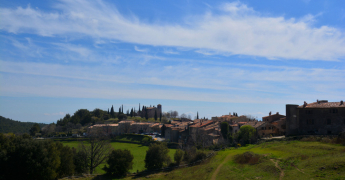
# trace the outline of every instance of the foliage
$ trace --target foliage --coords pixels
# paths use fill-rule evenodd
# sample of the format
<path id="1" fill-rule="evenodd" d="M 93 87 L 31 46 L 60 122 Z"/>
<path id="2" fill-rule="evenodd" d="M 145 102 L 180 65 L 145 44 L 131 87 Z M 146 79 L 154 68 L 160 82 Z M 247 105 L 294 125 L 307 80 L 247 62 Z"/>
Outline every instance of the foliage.
<path id="1" fill-rule="evenodd" d="M 128 118 L 127 117 L 125 114 L 120 114 L 119 113 L 118 118 L 120 121 Z"/>
<path id="2" fill-rule="evenodd" d="M 89 135 L 88 134 L 87 145 L 85 142 L 81 142 L 79 148 L 84 154 L 85 152 L 88 162 L 89 170 L 90 174 L 93 174 L 94 170 L 107 159 L 112 150 L 109 139 L 104 135 L 100 129 L 98 129 L 88 133 Z"/>
<path id="3" fill-rule="evenodd" d="M 30 129 L 36 123 L 30 122 L 23 122 L 17 121 L 7 118 L 0 116 L 0 133 L 29 133 Z M 41 128 L 47 124 L 39 123 L 38 123 L 40 127 Z"/>
<path id="4" fill-rule="evenodd" d="M 75 168 L 75 173 L 78 174 L 87 173 L 89 170 L 89 163 L 87 155 L 85 151 L 77 151 L 79 152 L 74 151 L 74 157 L 73 157 Z"/>
<path id="5" fill-rule="evenodd" d="M 238 140 L 244 144 L 249 144 L 255 141 L 255 139 L 256 131 L 254 127 L 247 125 L 243 125 L 243 127 L 242 125 L 238 134 Z"/>
<path id="6" fill-rule="evenodd" d="M 120 149 L 116 149 L 118 150 L 113 150 L 109 156 L 108 160 L 107 161 L 108 166 L 106 166 L 103 168 L 106 172 L 108 174 L 113 176 L 122 177 L 126 175 L 126 173 L 128 173 L 130 169 L 132 169 L 133 164 L 133 160 L 134 158 L 130 151 L 127 149 L 122 150 Z"/>
<path id="7" fill-rule="evenodd" d="M 30 131 L 30 135 L 33 136 L 35 136 L 35 134 L 40 132 L 41 129 L 38 123 L 36 123 L 31 127 Z"/>
<path id="8" fill-rule="evenodd" d="M 177 165 L 179 165 L 183 158 L 183 156 L 184 152 L 182 150 L 178 149 L 177 149 L 174 155 L 174 161 L 175 161 Z"/>
<path id="9" fill-rule="evenodd" d="M 10 135 L 6 136 L 6 135 L 0 133 L 0 167 L 1 171 L 0 175 L 0 179 L 33 179 L 38 180 L 42 179 L 46 180 L 55 179 L 59 177 L 65 176 L 72 175 L 74 170 L 73 159 L 73 153 L 69 147 L 65 147 L 59 142 L 55 142 L 47 140 L 34 140 L 27 135 L 20 136 Z M 20 170 L 20 173 L 17 171 Z"/>
<path id="10" fill-rule="evenodd" d="M 145 161 L 145 167 L 150 170 L 157 169 L 159 169 L 163 167 L 168 165 L 171 161 L 171 160 L 168 154 L 169 153 L 169 149 L 167 148 L 166 144 L 162 143 L 153 143 L 155 144 L 150 144 L 148 151 L 146 152 Z"/>
<path id="11" fill-rule="evenodd" d="M 224 139 L 227 139 L 228 138 L 229 130 L 229 124 L 226 122 L 222 122 L 220 125 L 222 135 Z"/>
<path id="12" fill-rule="evenodd" d="M 259 154 L 256 154 L 250 151 L 246 151 L 248 152 L 244 152 L 243 154 L 239 154 L 235 156 L 234 157 L 235 162 L 241 164 L 252 164 L 250 165 L 256 164 L 258 163 L 261 157 Z"/>

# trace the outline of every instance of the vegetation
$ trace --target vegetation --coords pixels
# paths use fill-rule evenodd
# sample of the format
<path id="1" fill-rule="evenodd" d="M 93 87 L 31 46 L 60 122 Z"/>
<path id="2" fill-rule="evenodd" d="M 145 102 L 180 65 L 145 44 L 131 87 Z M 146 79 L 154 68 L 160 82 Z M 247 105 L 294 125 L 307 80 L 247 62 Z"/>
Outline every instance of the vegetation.
<path id="1" fill-rule="evenodd" d="M 126 149 L 130 150 L 130 151 L 134 158 L 133 161 L 133 169 L 129 171 L 131 172 L 131 173 L 145 170 L 145 159 L 146 151 L 148 150 L 148 146 L 144 146 L 140 144 L 136 144 L 128 142 L 111 142 L 111 145 L 113 149 L 122 149 L 122 150 Z M 75 140 L 71 138 L 70 140 L 62 141 L 61 141 L 64 145 L 78 149 L 79 148 L 79 144 L 80 142 Z M 102 168 L 107 164 L 105 163 L 102 164 L 96 168 L 94 173 L 100 174 L 104 174 L 105 172 Z M 170 149 L 169 153 L 169 157 L 173 158 L 174 157 L 175 149 Z"/>
<path id="2" fill-rule="evenodd" d="M 133 165 L 133 160 L 134 158 L 130 151 L 127 149 L 123 150 L 119 149 L 115 150 L 113 150 L 109 156 L 108 160 L 107 161 L 108 166 L 106 166 L 103 168 L 106 172 L 109 175 L 118 177 L 122 177 L 126 175 L 132 167 Z"/>
<path id="3" fill-rule="evenodd" d="M 94 171 L 96 167 L 97 167 L 101 164 L 106 161 L 110 154 L 112 150 L 112 148 L 110 144 L 110 140 L 104 135 L 103 135 L 101 131 L 93 131 L 95 132 L 90 132 L 88 137 L 87 139 L 87 143 L 81 142 L 79 149 L 84 154 L 86 155 L 87 163 L 89 170 L 90 174 L 93 174 Z"/>
<path id="4" fill-rule="evenodd" d="M 174 160 L 177 165 L 179 165 L 183 158 L 183 156 L 184 152 L 182 150 L 178 149 L 177 149 L 174 155 Z"/>
<path id="5" fill-rule="evenodd" d="M 243 125 L 243 127 L 242 125 L 238 134 L 238 138 L 237 138 L 239 142 L 241 142 L 242 145 L 250 144 L 254 142 L 256 142 L 256 132 L 255 128 L 249 125 Z"/>
<path id="6" fill-rule="evenodd" d="M 27 134 L 16 136 L 12 134 L 6 135 L 0 133 L 0 167 L 1 171 L 0 175 L 0 179 L 33 179 L 37 180 L 41 179 L 48 180 L 72 175 L 76 166 L 73 161 L 73 157 L 75 153 L 75 149 L 64 146 L 59 142 L 44 140 L 34 140 Z M 17 173 L 19 169 L 21 173 Z"/>
<path id="7" fill-rule="evenodd" d="M 283 179 L 344 179 L 345 175 L 345 147 L 343 146 L 319 142 L 299 141 L 275 141 L 273 142 L 268 142 L 257 145 L 250 145 L 239 148 L 232 148 L 220 151 L 214 157 L 202 164 L 184 168 L 176 169 L 170 172 L 159 173 L 150 175 L 150 179 L 178 179 L 183 180 L 198 179 L 200 180 L 207 179 L 279 179 L 280 177 Z M 249 163 L 244 163 L 236 162 L 236 157 L 247 157 L 249 156 L 250 161 L 243 161 Z M 259 157 L 257 161 L 255 159 L 256 155 Z M 131 176 L 125 179 L 132 179 Z"/>
<path id="8" fill-rule="evenodd" d="M 169 150 L 166 144 L 164 143 L 153 143 L 155 144 L 150 144 L 148 151 L 146 152 L 145 161 L 145 167 L 149 170 L 159 169 L 170 164 L 171 160 L 168 154 L 169 152 Z"/>
<path id="9" fill-rule="evenodd" d="M 17 121 L 7 118 L 0 116 L 0 133 L 14 133 L 16 134 L 29 133 L 30 129 L 36 123 L 30 122 L 23 122 Z M 41 128 L 47 124 L 39 123 L 38 124 L 40 128 Z"/>
<path id="10" fill-rule="evenodd" d="M 41 129 L 38 123 L 35 123 L 30 129 L 30 134 L 31 136 L 35 136 L 35 134 L 40 132 L 41 130 Z"/>

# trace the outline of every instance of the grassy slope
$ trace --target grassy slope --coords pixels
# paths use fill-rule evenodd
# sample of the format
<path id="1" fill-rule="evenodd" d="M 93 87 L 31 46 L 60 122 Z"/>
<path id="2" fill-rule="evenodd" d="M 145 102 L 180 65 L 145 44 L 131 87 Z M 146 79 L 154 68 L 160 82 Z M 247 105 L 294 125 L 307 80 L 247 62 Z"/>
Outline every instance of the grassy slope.
<path id="1" fill-rule="evenodd" d="M 143 146 L 139 144 L 125 143 L 115 142 L 111 142 L 112 147 L 115 149 L 129 149 L 133 155 L 134 157 L 134 161 L 133 159 L 134 164 L 133 165 L 133 170 L 132 168 L 131 172 L 136 172 L 137 170 L 141 171 L 145 169 L 145 165 L 144 161 L 146 153 L 147 149 L 148 151 L 148 146 Z M 77 148 L 78 146 L 78 141 L 62 141 L 63 144 L 68 146 Z M 105 172 L 102 170 L 103 164 L 96 169 L 96 173 L 101 174 L 102 174 Z M 173 161 L 173 156 L 176 150 L 171 148 L 169 154 Z"/>
<path id="2" fill-rule="evenodd" d="M 187 179 L 187 180 L 194 179 L 202 180 L 203 179 L 211 179 L 217 168 L 220 170 L 215 174 L 216 179 L 279 179 L 280 175 L 280 171 L 271 160 L 277 161 L 284 173 L 283 179 L 345 179 L 345 147 L 343 146 L 329 144 L 325 144 L 318 142 L 307 142 L 291 141 L 289 142 L 271 142 L 258 145 L 253 145 L 237 149 L 225 150 L 218 152 L 218 154 L 207 163 L 197 166 L 179 169 L 166 173 L 167 172 L 150 175 L 150 179 L 176 179 L 180 180 Z M 247 151 L 251 151 L 255 153 L 266 155 L 259 164 L 251 165 L 244 165 L 236 164 L 233 160 L 233 156 Z M 126 178 L 131 180 L 131 177 Z"/>

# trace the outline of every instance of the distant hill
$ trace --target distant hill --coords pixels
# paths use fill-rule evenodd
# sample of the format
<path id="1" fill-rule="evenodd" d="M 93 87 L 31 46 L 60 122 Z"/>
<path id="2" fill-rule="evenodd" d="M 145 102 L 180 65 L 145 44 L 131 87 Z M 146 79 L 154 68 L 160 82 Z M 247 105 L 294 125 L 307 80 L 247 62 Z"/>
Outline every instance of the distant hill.
<path id="1" fill-rule="evenodd" d="M 23 122 L 17 121 L 7 118 L 0 116 L 0 133 L 29 133 L 30 128 L 36 123 L 33 122 Z M 39 124 L 41 128 L 48 124 L 38 123 Z"/>

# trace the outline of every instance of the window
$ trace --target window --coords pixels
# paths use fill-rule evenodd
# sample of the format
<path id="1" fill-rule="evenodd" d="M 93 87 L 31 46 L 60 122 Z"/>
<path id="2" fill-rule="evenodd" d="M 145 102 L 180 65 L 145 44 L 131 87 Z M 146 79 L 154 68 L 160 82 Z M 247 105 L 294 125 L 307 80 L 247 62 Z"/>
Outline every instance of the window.
<path id="1" fill-rule="evenodd" d="M 331 119 L 327 119 L 327 125 L 331 125 Z"/>
<path id="2" fill-rule="evenodd" d="M 264 127 L 260 128 L 263 130 L 264 130 Z"/>

